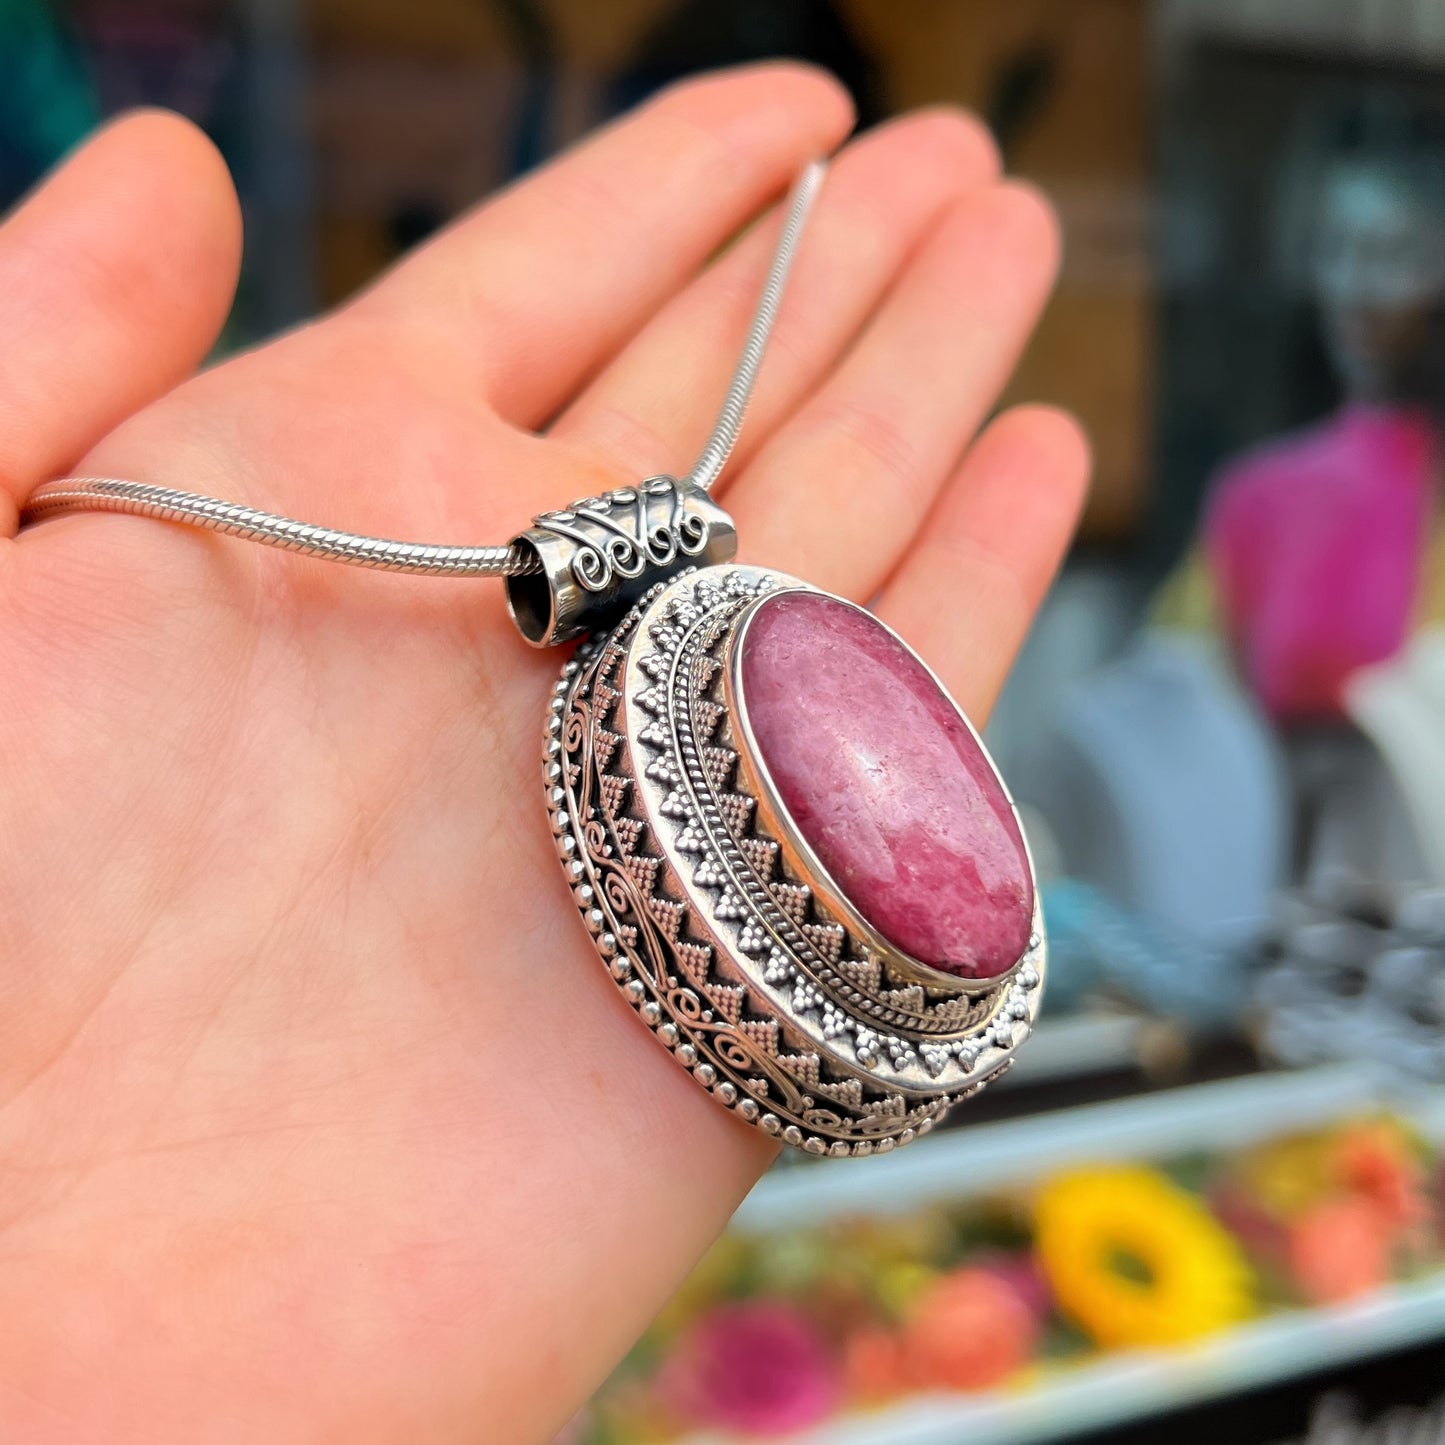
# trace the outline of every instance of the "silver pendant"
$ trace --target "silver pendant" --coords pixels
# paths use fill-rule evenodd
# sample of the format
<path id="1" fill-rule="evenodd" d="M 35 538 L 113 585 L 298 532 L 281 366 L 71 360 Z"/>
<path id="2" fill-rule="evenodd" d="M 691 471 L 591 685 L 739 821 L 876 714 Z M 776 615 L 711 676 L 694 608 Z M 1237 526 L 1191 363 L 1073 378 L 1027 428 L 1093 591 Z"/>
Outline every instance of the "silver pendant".
<path id="1" fill-rule="evenodd" d="M 742 682 L 751 645 L 786 607 L 815 613 L 814 639 L 851 633 L 859 660 L 863 610 L 780 574 L 732 564 L 738 541 L 732 520 L 709 494 L 736 441 L 801 231 L 824 174 L 814 163 L 796 184 L 752 325 L 711 437 L 685 478 L 656 477 L 545 513 L 506 546 L 413 543 L 346 533 L 165 486 L 117 478 L 64 478 L 37 489 L 22 517 L 27 524 L 77 509 L 133 513 L 196 526 L 348 565 L 437 576 L 505 577 L 512 616 L 526 641 L 538 647 L 590 635 L 564 667 L 548 716 L 543 767 L 551 827 L 573 896 L 610 975 L 653 1034 L 713 1097 L 748 1123 L 816 1155 L 884 1153 L 929 1131 L 952 1105 L 1003 1072 L 1031 1029 L 1039 1006 L 1046 951 L 1032 863 L 1009 795 L 967 719 L 907 645 L 870 618 L 880 671 L 859 691 L 844 664 L 831 694 L 834 728 L 800 731 L 810 700 L 794 696 L 792 671 L 774 673 L 767 710 L 789 741 L 787 787 L 776 781 L 760 739 L 758 700 Z M 856 820 L 888 867 L 851 867 L 848 807 L 838 809 L 820 836 L 816 814 L 866 796 Z M 918 734 L 890 733 L 891 709 L 924 723 Z M 875 729 L 871 740 L 849 726 L 854 703 Z M 822 798 L 809 830 L 799 812 Z M 912 837 L 928 846 L 889 852 Z"/>
<path id="2" fill-rule="evenodd" d="M 1007 969 L 991 978 L 962 978 L 909 957 L 867 922 L 831 878 L 793 820 L 761 757 L 739 694 L 739 640 L 764 600 L 811 587 L 775 572 L 722 564 L 656 582 L 615 625 L 582 644 L 557 683 L 545 732 L 544 775 L 551 828 L 575 902 L 609 974 L 655 1037 L 715 1099 L 752 1125 L 810 1153 L 842 1156 L 884 1153 L 930 1131 L 952 1105 L 1004 1071 L 1033 1026 L 1042 990 L 1046 949 L 1036 889 L 1026 947 Z"/>

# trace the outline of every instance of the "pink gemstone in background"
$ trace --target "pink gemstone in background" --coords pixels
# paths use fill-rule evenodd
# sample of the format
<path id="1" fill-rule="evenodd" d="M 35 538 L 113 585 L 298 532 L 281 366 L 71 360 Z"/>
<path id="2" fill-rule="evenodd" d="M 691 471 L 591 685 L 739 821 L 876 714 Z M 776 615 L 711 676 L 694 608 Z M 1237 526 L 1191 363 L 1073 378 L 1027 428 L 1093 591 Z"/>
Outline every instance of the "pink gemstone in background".
<path id="1" fill-rule="evenodd" d="M 794 825 L 857 911 L 896 948 L 939 970 L 968 978 L 994 978 L 1014 964 L 1029 945 L 1034 895 L 1024 842 L 1011 806 L 986 757 L 949 699 L 918 659 L 867 613 L 826 595 L 790 591 L 764 601 L 752 618 L 744 639 L 740 674 L 742 694 L 759 751 Z"/>

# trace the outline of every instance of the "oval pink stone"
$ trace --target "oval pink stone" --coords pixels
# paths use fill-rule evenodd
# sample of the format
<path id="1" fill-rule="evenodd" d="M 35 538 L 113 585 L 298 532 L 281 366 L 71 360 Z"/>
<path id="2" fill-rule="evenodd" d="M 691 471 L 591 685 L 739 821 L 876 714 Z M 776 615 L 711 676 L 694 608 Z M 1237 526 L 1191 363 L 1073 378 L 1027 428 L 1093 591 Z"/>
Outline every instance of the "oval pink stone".
<path id="1" fill-rule="evenodd" d="M 823 594 L 789 591 L 762 602 L 746 628 L 740 663 L 741 692 L 759 752 L 790 819 L 859 914 L 898 949 L 941 971 L 969 978 L 991 978 L 1008 970 L 1029 946 L 1035 893 L 1021 829 L 994 770 L 955 707 L 919 659 L 866 612 Z"/>

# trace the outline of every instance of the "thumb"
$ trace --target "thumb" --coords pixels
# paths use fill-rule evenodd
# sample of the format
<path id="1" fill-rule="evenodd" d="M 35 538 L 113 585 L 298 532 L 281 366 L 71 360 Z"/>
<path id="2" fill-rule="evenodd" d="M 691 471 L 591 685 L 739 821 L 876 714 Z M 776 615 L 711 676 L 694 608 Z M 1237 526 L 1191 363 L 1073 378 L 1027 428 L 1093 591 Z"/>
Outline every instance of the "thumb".
<path id="1" fill-rule="evenodd" d="M 225 164 L 210 142 L 191 124 L 168 114 L 145 111 L 100 130 L 0 226 L 0 509 L 0 545 L 15 532 L 19 506 L 35 485 L 63 471 L 120 421 L 176 384 L 198 365 L 218 336 L 232 300 L 239 266 L 241 235 L 239 208 Z"/>

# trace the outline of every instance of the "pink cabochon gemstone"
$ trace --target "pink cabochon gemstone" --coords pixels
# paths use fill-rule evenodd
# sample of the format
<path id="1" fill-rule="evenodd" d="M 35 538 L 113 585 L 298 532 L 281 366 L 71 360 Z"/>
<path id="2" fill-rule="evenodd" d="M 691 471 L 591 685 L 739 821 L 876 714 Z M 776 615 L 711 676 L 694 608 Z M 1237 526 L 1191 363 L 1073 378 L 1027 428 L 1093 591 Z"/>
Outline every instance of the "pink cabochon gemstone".
<path id="1" fill-rule="evenodd" d="M 920 661 L 866 612 L 817 592 L 786 592 L 763 601 L 746 628 L 740 662 L 740 687 L 757 749 L 796 828 L 858 913 L 897 948 L 939 971 L 970 978 L 993 978 L 1011 968 L 1028 946 L 1035 894 L 1022 835 L 1004 789 L 957 709 Z"/>

